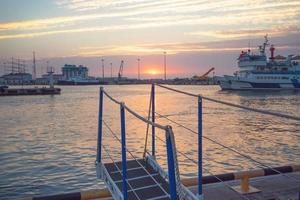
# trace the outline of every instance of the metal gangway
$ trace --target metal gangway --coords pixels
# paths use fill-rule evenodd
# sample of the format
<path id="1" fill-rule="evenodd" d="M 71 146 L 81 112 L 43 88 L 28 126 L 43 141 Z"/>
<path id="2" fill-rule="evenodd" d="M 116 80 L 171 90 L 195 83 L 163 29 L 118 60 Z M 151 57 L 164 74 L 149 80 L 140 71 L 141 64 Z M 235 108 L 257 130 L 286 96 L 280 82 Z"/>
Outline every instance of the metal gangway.
<path id="1" fill-rule="evenodd" d="M 176 147 L 173 131 L 171 126 L 167 125 L 162 125 L 155 122 L 154 85 L 152 85 L 151 98 L 150 103 L 152 115 L 152 120 L 143 117 L 126 106 L 124 102 L 120 102 L 112 97 L 101 86 L 100 90 L 99 107 L 99 112 L 97 156 L 96 162 L 97 176 L 102 179 L 103 179 L 114 199 L 135 199 L 139 200 L 146 199 L 160 200 L 167 199 L 185 199 L 189 200 L 200 199 L 181 183 L 177 158 Z M 152 128 L 152 154 L 146 150 L 142 158 L 136 158 L 126 146 L 126 130 L 125 115 L 126 111 L 135 117 L 148 125 L 147 130 L 151 124 Z M 121 139 L 112 131 L 103 118 L 103 99 L 104 95 L 109 99 L 120 106 Z M 165 131 L 165 141 L 167 156 L 168 171 L 166 172 L 157 162 L 155 158 L 155 128 Z M 121 144 L 121 151 L 122 157 L 121 161 L 115 161 L 110 155 L 108 146 L 102 142 L 103 132 L 103 125 L 106 126 L 115 139 Z M 106 152 L 111 162 L 106 163 L 102 162 L 102 149 Z M 126 154 L 129 153 L 133 159 L 127 159 Z M 199 154 L 199 162 L 202 162 L 202 158 Z M 201 190 L 199 195 L 202 195 L 202 187 Z M 201 163 L 199 166 L 199 170 L 201 170 Z M 202 105 L 200 101 L 198 105 Z M 199 130 L 202 130 L 200 125 Z M 199 138 L 201 139 L 201 134 Z"/>
<path id="2" fill-rule="evenodd" d="M 287 178 L 292 178 L 287 175 L 283 174 L 279 171 L 236 150 L 202 135 L 202 103 L 203 99 L 217 103 L 262 114 L 300 121 L 300 117 L 276 112 L 252 108 L 247 107 L 190 93 L 159 84 L 152 84 L 150 100 L 148 113 L 148 117 L 144 117 L 131 109 L 123 102 L 118 101 L 106 92 L 103 87 L 100 88 L 99 103 L 98 128 L 97 153 L 96 164 L 97 176 L 103 180 L 111 193 L 114 199 L 135 199 L 139 200 L 146 199 L 185 199 L 190 200 L 199 199 L 203 199 L 203 190 L 202 185 L 203 181 L 202 150 L 202 139 L 204 138 L 249 160 L 257 164 L 261 167 L 267 167 L 276 174 L 281 174 Z M 155 85 L 168 90 L 197 98 L 198 105 L 198 119 L 197 121 L 199 130 L 195 131 L 168 118 L 160 114 L 155 111 Z M 136 118 L 147 124 L 147 128 L 145 146 L 144 152 L 142 157 L 138 158 L 126 147 L 126 126 L 125 115 L 127 112 Z M 193 159 L 176 149 L 175 138 L 171 125 L 163 125 L 156 122 L 155 116 L 162 117 L 179 126 L 197 135 L 198 141 L 197 160 Z M 193 192 L 183 185 L 181 181 L 177 157 L 177 153 L 185 157 L 197 166 L 197 191 Z M 120 136 L 113 131 L 103 117 L 103 100 L 104 96 L 116 104 L 120 106 L 120 116 L 121 132 Z M 103 125 L 107 128 L 108 132 L 121 145 L 121 160 L 115 161 L 109 151 L 109 146 L 103 143 L 102 139 L 104 134 Z M 160 166 L 156 160 L 156 138 L 164 142 L 166 147 L 167 166 L 168 170 L 166 171 Z M 152 138 L 151 147 L 151 152 L 147 152 L 146 148 L 148 137 L 148 131 L 150 126 L 152 127 L 151 138 Z M 164 140 L 156 135 L 156 129 L 160 129 L 164 131 L 165 136 Z M 210 173 L 215 179 L 223 183 L 230 188 L 222 177 L 215 176 L 214 174 Z M 111 162 L 104 162 L 102 153 L 103 149 Z M 243 199 L 248 199 L 247 197 L 237 193 Z M 126 158 L 128 153 L 131 157 L 131 159 Z"/>

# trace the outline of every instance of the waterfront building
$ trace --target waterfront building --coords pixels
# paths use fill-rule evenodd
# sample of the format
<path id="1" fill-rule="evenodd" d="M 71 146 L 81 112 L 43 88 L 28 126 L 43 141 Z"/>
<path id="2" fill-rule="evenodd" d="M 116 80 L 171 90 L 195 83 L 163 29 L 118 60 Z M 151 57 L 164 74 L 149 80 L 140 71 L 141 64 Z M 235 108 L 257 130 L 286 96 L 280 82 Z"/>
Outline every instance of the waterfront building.
<path id="1" fill-rule="evenodd" d="M 87 79 L 88 77 L 88 68 L 84 66 L 80 65 L 79 66 L 73 65 L 65 64 L 63 68 L 62 69 L 64 80 L 70 80 L 75 78 L 76 79 Z"/>
<path id="2" fill-rule="evenodd" d="M 44 85 L 48 85 L 50 81 L 50 76 L 49 74 L 45 74 L 40 78 L 36 78 L 35 83 L 36 84 Z M 53 79 L 53 83 L 56 84 L 60 81 L 65 79 L 64 78 L 63 74 L 53 74 L 52 77 Z"/>
<path id="3" fill-rule="evenodd" d="M 59 81 L 64 79 L 64 75 L 62 74 L 52 74 L 52 77 L 55 85 L 58 81 Z M 50 77 L 50 74 L 45 74 L 41 76 L 43 77 L 41 78 L 43 78 L 49 81 Z"/>
<path id="4" fill-rule="evenodd" d="M 2 76 L 0 80 L 1 80 L 1 84 L 14 85 L 26 84 L 30 84 L 32 81 L 32 75 L 29 73 L 10 73 Z"/>

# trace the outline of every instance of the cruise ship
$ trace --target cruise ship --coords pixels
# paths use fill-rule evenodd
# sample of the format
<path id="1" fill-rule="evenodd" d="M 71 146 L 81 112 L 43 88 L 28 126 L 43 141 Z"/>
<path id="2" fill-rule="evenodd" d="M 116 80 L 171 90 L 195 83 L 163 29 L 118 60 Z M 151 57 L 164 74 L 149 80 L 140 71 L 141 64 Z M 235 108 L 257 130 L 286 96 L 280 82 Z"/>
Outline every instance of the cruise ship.
<path id="1" fill-rule="evenodd" d="M 300 55 L 296 56 L 290 55 L 286 57 L 278 55 L 274 57 L 275 49 L 274 45 L 270 45 L 270 56 L 268 59 L 265 51 L 267 46 L 269 46 L 269 42 L 266 34 L 264 44 L 258 47 L 259 52 L 255 54 L 250 50 L 241 52 L 238 58 L 238 63 L 239 71 L 235 72 L 233 76 L 224 76 L 220 81 L 220 87 L 224 90 L 287 90 L 300 90 Z"/>

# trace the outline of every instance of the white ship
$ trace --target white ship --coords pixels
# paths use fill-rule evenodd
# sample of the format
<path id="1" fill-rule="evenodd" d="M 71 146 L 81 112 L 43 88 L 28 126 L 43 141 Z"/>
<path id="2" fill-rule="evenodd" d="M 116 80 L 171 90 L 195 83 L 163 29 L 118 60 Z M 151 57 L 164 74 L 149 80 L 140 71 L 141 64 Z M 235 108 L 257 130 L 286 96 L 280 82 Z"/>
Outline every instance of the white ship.
<path id="1" fill-rule="evenodd" d="M 265 41 L 262 46 L 259 46 L 259 54 L 255 54 L 250 51 L 250 49 L 246 52 L 242 51 L 238 59 L 238 64 L 239 70 L 232 76 L 224 76 L 224 78 L 220 80 L 220 87 L 224 90 L 271 90 L 281 90 L 285 89 L 294 90 L 300 90 L 300 55 L 296 56 L 290 55 L 288 57 L 278 56 L 274 57 L 275 48 L 273 44 L 270 47 L 271 56 L 268 59 L 265 51 L 267 46 L 269 45 L 267 36 L 265 36 Z"/>

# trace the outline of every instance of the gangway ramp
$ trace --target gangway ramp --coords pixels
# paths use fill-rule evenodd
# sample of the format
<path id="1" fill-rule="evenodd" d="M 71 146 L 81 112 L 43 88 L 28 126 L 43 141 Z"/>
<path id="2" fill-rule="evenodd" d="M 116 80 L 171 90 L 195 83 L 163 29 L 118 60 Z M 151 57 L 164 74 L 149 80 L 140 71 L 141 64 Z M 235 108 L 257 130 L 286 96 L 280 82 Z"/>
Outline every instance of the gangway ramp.
<path id="1" fill-rule="evenodd" d="M 100 91 L 99 106 L 98 140 L 97 149 L 97 155 L 96 164 L 97 176 L 103 180 L 111 193 L 114 199 L 121 200 L 147 200 L 145 199 L 158 200 L 170 199 L 173 200 L 178 199 L 193 200 L 200 199 L 181 183 L 174 136 L 171 126 L 166 126 L 156 123 L 153 118 L 150 122 L 150 113 L 147 119 L 138 114 L 129 108 L 122 102 L 120 102 L 112 97 L 101 87 Z M 148 152 L 145 145 L 144 154 L 139 157 L 135 156 L 126 145 L 126 132 L 125 113 L 128 113 L 147 124 L 147 129 L 146 138 L 148 138 L 148 127 L 152 125 L 152 153 Z M 109 99 L 120 106 L 120 112 L 121 134 L 114 132 L 103 118 L 103 98 L 104 94 Z M 164 140 L 166 149 L 167 169 L 166 171 L 157 163 L 155 155 L 155 128 L 163 130 L 166 139 Z M 119 158 L 115 159 L 112 155 L 111 144 L 103 144 L 102 137 L 110 135 L 120 146 L 121 160 Z M 102 150 L 103 150 L 107 157 L 102 156 Z M 107 128 L 103 132 L 103 124 Z M 154 100 L 155 99 L 151 99 L 149 107 Z M 130 158 L 126 157 L 130 154 Z M 155 97 L 151 95 L 151 98 Z"/>

